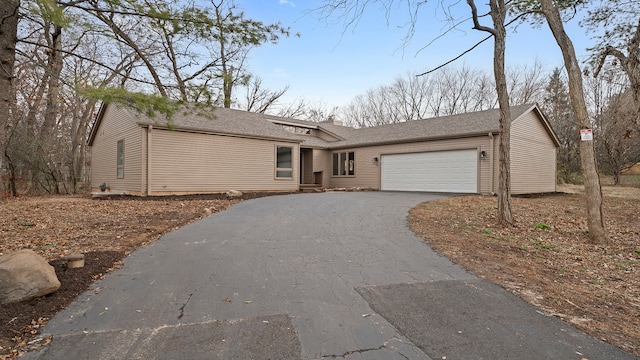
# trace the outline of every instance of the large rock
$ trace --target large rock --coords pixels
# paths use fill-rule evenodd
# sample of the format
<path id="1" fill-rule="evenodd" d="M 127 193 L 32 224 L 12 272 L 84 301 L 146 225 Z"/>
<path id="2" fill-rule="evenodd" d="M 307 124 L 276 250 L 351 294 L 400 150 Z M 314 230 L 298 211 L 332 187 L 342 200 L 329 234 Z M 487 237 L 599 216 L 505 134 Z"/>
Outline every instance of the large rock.
<path id="1" fill-rule="evenodd" d="M 45 295 L 57 291 L 61 285 L 56 275 L 54 268 L 42 257 L 30 250 L 22 250 L 17 252 L 5 255 L 0 257 L 0 304 L 6 304 L 26 300 Z"/>

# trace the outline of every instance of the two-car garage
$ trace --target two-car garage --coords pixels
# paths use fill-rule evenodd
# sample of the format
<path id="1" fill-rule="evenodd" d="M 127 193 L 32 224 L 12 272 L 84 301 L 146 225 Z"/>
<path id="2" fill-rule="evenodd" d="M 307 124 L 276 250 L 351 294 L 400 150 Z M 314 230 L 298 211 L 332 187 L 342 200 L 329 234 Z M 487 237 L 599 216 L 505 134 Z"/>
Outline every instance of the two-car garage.
<path id="1" fill-rule="evenodd" d="M 364 128 L 352 129 L 341 133 L 345 139 L 330 144 L 330 152 L 354 152 L 355 166 L 353 174 L 333 176 L 328 178 L 330 188 L 369 188 L 387 191 L 404 191 L 479 194 L 492 195 L 500 191 L 500 110 L 495 109 L 485 111 L 432 118 Z M 537 105 L 513 106 L 509 145 L 511 194 L 519 194 L 553 192 L 556 188 L 556 150 L 560 143 Z M 317 158 L 331 165 L 331 158 Z"/>
<path id="2" fill-rule="evenodd" d="M 450 192 L 455 193 L 478 193 L 478 149 L 465 149 L 463 150 L 439 151 L 397 154 L 382 154 L 381 159 L 381 190 L 398 191 Z"/>

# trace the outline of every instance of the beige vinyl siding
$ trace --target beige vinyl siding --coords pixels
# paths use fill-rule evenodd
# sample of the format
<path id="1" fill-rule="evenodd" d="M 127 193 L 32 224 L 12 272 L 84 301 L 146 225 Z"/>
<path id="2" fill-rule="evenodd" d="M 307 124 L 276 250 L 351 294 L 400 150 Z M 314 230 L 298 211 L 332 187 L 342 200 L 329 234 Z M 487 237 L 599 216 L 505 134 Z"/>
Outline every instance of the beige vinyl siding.
<path id="1" fill-rule="evenodd" d="M 231 189 L 245 191 L 298 191 L 299 173 L 298 160 L 299 144 L 234 137 L 153 129 L 151 139 L 151 157 L 150 184 L 152 195 L 190 193 L 200 193 L 223 192 Z M 276 145 L 293 147 L 293 177 L 289 179 L 275 179 Z"/>
<path id="2" fill-rule="evenodd" d="M 313 149 L 313 172 L 322 172 L 322 187 L 330 187 L 331 163 L 331 152 L 327 150 Z"/>
<path id="3" fill-rule="evenodd" d="M 380 163 L 374 164 L 374 156 L 380 159 L 382 154 L 395 154 L 419 152 L 470 149 L 475 149 L 489 151 L 489 137 L 487 133 L 487 136 L 430 141 L 410 143 L 375 146 L 351 149 L 342 149 L 338 151 L 341 152 L 355 151 L 355 176 L 351 177 L 330 177 L 330 187 L 362 187 L 367 188 L 380 189 Z M 480 193 L 489 193 L 489 155 L 484 159 L 479 159 L 478 169 L 479 189 Z"/>
<path id="4" fill-rule="evenodd" d="M 142 168 L 142 157 L 141 153 L 143 130 L 135 123 L 135 119 L 131 119 L 126 111 L 115 106 L 109 106 L 106 110 L 102 121 L 91 146 L 91 158 L 92 166 L 91 183 L 92 191 L 99 191 L 98 186 L 103 183 L 107 184 L 111 191 L 122 191 L 132 194 L 139 194 L 141 190 Z M 117 179 L 117 144 L 118 140 L 124 140 L 124 178 Z"/>
<path id="5" fill-rule="evenodd" d="M 545 192 L 554 192 L 556 188 L 556 147 L 540 119 L 535 112 L 527 112 L 513 122 L 511 129 L 511 189 L 513 194 Z"/>
<path id="6" fill-rule="evenodd" d="M 494 134 L 493 141 L 493 152 L 491 155 L 491 161 L 493 161 L 493 183 L 489 185 L 493 188 L 487 193 L 497 193 L 499 185 L 498 186 L 499 176 L 499 147 L 500 137 L 498 134 Z"/>
<path id="7" fill-rule="evenodd" d="M 153 164 L 148 161 L 148 155 L 150 148 L 150 143 L 154 143 L 152 139 L 154 129 L 153 126 L 143 128 L 142 140 L 141 149 L 142 169 L 141 176 L 141 196 L 145 196 L 149 195 L 148 180 L 148 172 Z"/>

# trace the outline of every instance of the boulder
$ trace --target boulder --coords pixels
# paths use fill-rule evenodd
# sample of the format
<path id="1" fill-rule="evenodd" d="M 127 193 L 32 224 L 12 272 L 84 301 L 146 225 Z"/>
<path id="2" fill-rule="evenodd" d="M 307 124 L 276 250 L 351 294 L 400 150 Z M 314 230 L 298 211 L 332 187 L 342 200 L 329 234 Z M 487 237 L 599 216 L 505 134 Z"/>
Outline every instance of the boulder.
<path id="1" fill-rule="evenodd" d="M 54 268 L 42 257 L 30 250 L 23 250 L 8 254 L 0 257 L 0 304 L 7 304 L 26 300 L 45 295 L 57 291 L 61 285 L 56 275 Z"/>
<path id="2" fill-rule="evenodd" d="M 227 199 L 228 198 L 237 198 L 242 196 L 243 194 L 242 192 L 235 190 L 230 190 L 226 192 Z"/>

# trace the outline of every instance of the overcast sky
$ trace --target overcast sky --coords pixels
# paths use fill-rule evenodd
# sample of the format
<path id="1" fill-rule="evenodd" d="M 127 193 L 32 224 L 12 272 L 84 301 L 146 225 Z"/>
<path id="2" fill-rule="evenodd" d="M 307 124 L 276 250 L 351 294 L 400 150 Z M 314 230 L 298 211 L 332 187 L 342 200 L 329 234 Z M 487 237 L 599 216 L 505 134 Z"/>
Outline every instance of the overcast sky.
<path id="1" fill-rule="evenodd" d="M 325 20 L 314 10 L 321 6 L 321 1 L 287 0 L 236 0 L 236 4 L 243 9 L 248 17 L 268 23 L 280 22 L 302 36 L 282 39 L 277 45 L 265 45 L 251 51 L 249 64 L 252 72 L 260 76 L 266 89 L 279 89 L 289 85 L 285 100 L 304 99 L 312 103 L 320 102 L 330 107 L 345 105 L 356 96 L 378 86 L 389 84 L 395 79 L 410 73 L 420 73 L 446 62 L 469 48 L 489 34 L 473 30 L 471 21 L 462 22 L 457 29 L 439 37 L 449 26 L 441 9 L 437 8 L 440 0 L 435 1 L 431 7 L 424 7 L 419 14 L 415 33 L 409 42 L 404 41 L 408 34 L 409 14 L 402 0 L 388 12 L 380 6 L 371 5 L 351 27 L 345 28 L 344 20 L 335 16 Z M 547 26 L 533 28 L 528 24 L 520 24 L 515 33 L 510 32 L 507 42 L 507 66 L 522 66 L 533 63 L 537 58 L 550 72 L 554 67 L 562 66 L 562 56 Z M 453 66 L 465 65 L 491 71 L 492 65 L 493 43 L 490 39 L 456 62 Z M 584 30 L 578 27 L 578 20 L 567 22 L 567 31 L 572 38 L 579 57 L 585 58 L 589 39 Z M 465 1 L 460 1 L 451 10 L 452 14 L 462 21 L 471 15 Z M 490 25 L 490 18 L 486 17 L 484 25 Z"/>

